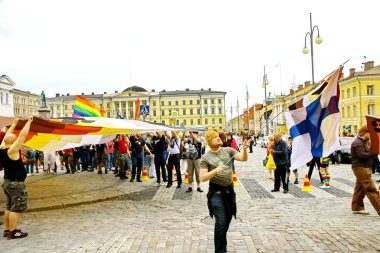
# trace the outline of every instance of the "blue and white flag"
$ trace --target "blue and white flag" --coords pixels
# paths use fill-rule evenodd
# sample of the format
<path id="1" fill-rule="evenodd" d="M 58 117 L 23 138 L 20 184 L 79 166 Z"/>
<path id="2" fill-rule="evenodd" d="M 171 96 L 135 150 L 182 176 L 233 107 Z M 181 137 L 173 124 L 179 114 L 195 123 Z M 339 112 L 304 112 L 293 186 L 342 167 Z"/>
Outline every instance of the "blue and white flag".
<path id="1" fill-rule="evenodd" d="M 339 67 L 330 77 L 328 83 L 319 96 L 314 100 L 307 104 L 304 103 L 304 107 L 291 111 L 285 113 L 286 123 L 293 141 L 292 147 L 291 164 L 292 168 L 297 168 L 304 165 L 314 157 L 326 157 L 336 150 L 340 149 L 339 134 L 339 130 L 340 116 L 338 104 L 339 102 L 339 86 L 338 82 L 342 71 L 342 67 Z"/>
<path id="2" fill-rule="evenodd" d="M 119 119 L 123 119 L 122 113 L 121 112 L 119 108 L 117 112 Z"/>

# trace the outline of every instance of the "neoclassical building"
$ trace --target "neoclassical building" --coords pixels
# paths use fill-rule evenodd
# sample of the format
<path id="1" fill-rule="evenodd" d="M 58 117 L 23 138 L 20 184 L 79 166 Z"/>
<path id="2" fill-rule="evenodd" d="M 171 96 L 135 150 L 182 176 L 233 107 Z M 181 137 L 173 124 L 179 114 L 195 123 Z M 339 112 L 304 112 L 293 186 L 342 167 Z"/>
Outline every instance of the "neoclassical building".
<path id="1" fill-rule="evenodd" d="M 123 118 L 130 119 L 134 119 L 136 110 L 137 99 L 139 99 L 141 105 L 149 105 L 150 110 L 149 115 L 145 119 L 147 122 L 160 123 L 167 125 L 191 128 L 201 126 L 209 128 L 226 129 L 225 100 L 226 92 L 220 91 L 214 91 L 210 89 L 193 90 L 189 89 L 182 90 L 168 91 L 164 90 L 160 91 L 153 90 L 149 91 L 141 87 L 135 86 L 131 86 L 121 92 L 116 91 L 113 93 L 94 94 L 93 92 L 89 94 L 82 93 L 81 95 L 98 105 L 98 107 L 106 111 L 106 117 L 113 118 L 118 118 L 120 114 Z M 73 109 L 76 95 L 65 94 L 67 95 L 57 93 L 55 97 L 47 98 L 47 105 L 51 112 L 51 117 L 72 117 Z M 139 120 L 143 120 L 143 116 L 139 116 Z"/>
<path id="2" fill-rule="evenodd" d="M 0 115 L 3 116 L 14 116 L 13 101 L 13 88 L 15 84 L 9 77 L 4 74 L 0 76 Z"/>

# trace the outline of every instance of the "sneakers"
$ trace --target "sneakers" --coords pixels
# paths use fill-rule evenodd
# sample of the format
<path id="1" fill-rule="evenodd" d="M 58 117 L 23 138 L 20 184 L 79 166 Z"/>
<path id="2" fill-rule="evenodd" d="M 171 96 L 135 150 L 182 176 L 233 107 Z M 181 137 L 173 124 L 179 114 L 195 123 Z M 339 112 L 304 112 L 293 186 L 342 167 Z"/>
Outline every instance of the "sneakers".
<path id="1" fill-rule="evenodd" d="M 137 179 L 137 182 L 143 182 L 139 179 Z"/>
<path id="2" fill-rule="evenodd" d="M 271 190 L 271 192 L 279 192 L 279 190 L 278 189 L 275 189 Z"/>
<path id="3" fill-rule="evenodd" d="M 361 214 L 367 215 L 371 214 L 367 211 L 365 210 L 362 210 L 358 211 L 352 211 L 353 214 Z"/>
<path id="4" fill-rule="evenodd" d="M 331 187 L 329 186 L 323 185 L 318 188 L 322 189 L 329 189 Z"/>
<path id="5" fill-rule="evenodd" d="M 23 238 L 29 235 L 27 234 L 29 233 L 22 232 L 22 231 L 18 229 L 14 229 L 16 230 L 10 231 L 8 232 L 7 237 L 8 240 L 15 239 Z"/>
<path id="6" fill-rule="evenodd" d="M 191 187 L 187 187 L 189 188 L 186 190 L 187 193 L 192 192 L 192 188 Z"/>
<path id="7" fill-rule="evenodd" d="M 294 184 L 298 184 L 299 183 L 297 179 L 294 181 Z"/>
<path id="8" fill-rule="evenodd" d="M 197 189 L 198 192 L 203 192 L 203 191 L 199 186 Z"/>

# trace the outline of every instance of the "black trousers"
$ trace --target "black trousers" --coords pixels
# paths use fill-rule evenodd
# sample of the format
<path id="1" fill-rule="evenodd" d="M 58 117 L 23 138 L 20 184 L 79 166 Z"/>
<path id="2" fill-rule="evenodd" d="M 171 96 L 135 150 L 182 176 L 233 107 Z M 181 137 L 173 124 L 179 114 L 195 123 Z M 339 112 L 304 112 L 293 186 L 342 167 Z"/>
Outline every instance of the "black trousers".
<path id="1" fill-rule="evenodd" d="M 321 176 L 319 169 L 320 171 L 320 158 L 318 157 L 313 157 L 312 161 L 311 161 L 308 173 L 308 177 L 310 181 L 311 179 L 311 178 L 315 165 L 317 166 L 317 170 L 318 170 L 321 182 L 322 184 L 323 182 L 322 174 Z"/>
<path id="2" fill-rule="evenodd" d="M 287 177 L 286 178 L 287 166 L 285 165 L 276 165 L 277 168 L 276 168 L 274 172 L 275 178 L 274 188 L 275 190 L 279 190 L 282 182 L 283 188 L 284 190 L 288 190 Z"/>
<path id="3" fill-rule="evenodd" d="M 180 184 L 181 186 L 182 182 L 180 167 L 180 154 L 175 154 L 177 155 L 169 155 L 168 164 L 168 184 L 172 184 L 172 169 L 174 165 L 176 171 L 177 177 L 177 181 L 179 186 Z"/>

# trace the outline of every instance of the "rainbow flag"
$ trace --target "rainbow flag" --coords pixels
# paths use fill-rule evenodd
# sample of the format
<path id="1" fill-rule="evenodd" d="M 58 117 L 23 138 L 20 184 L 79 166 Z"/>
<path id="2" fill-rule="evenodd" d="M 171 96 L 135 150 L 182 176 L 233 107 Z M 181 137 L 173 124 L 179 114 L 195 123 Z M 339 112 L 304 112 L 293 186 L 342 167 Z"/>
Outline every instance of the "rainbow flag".
<path id="1" fill-rule="evenodd" d="M 137 120 L 138 120 L 140 113 L 140 99 L 138 98 L 136 102 L 135 109 L 135 115 L 134 119 Z"/>
<path id="2" fill-rule="evenodd" d="M 81 96 L 77 95 L 76 98 L 74 106 L 74 111 L 72 116 L 75 117 L 104 117 L 105 115 L 105 111 L 101 109 L 98 109 L 98 108 L 94 103 L 87 99 Z"/>

